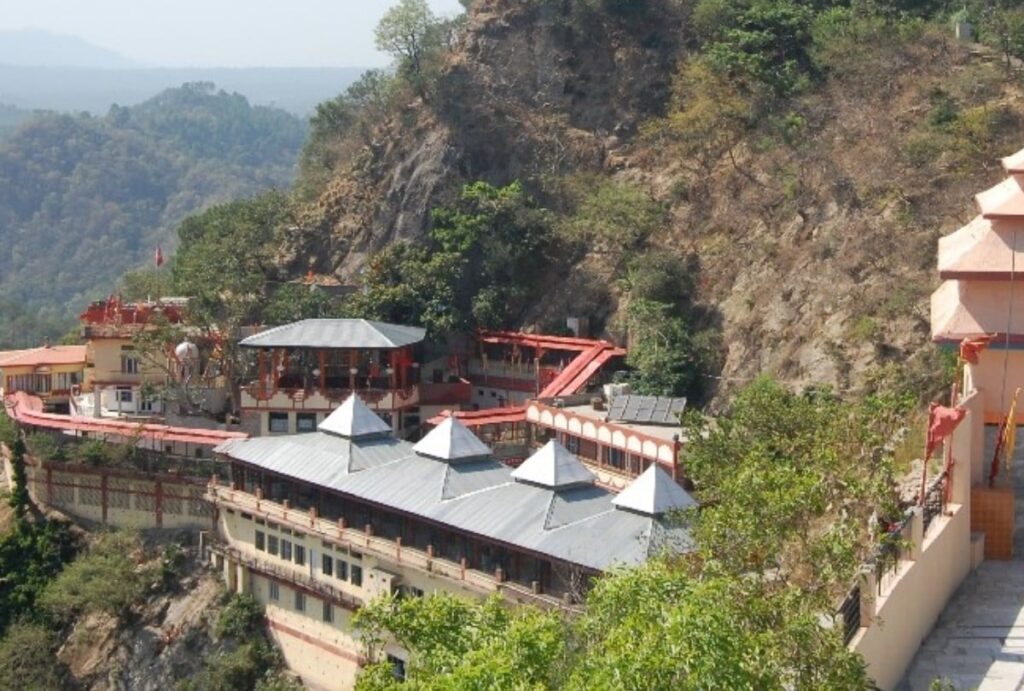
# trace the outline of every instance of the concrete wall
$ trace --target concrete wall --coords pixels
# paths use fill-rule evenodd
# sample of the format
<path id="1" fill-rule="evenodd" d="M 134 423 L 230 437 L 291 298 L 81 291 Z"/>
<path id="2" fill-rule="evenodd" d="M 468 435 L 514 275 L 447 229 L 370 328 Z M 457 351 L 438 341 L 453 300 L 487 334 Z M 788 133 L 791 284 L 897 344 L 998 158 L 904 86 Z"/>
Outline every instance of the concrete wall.
<path id="1" fill-rule="evenodd" d="M 975 391 L 961 402 L 969 413 L 948 442 L 954 461 L 952 472 L 951 503 L 947 505 L 945 514 L 934 518 L 925 535 L 923 528 L 923 514 L 919 508 L 911 520 L 911 546 L 894 575 L 884 579 L 880 594 L 873 571 L 866 572 L 861 584 L 861 627 L 849 646 L 864 657 L 870 675 L 880 689 L 895 689 L 924 639 L 929 633 L 951 597 L 972 568 L 971 535 L 971 484 L 972 466 L 981 462 L 980 447 L 984 415 L 983 398 Z"/>

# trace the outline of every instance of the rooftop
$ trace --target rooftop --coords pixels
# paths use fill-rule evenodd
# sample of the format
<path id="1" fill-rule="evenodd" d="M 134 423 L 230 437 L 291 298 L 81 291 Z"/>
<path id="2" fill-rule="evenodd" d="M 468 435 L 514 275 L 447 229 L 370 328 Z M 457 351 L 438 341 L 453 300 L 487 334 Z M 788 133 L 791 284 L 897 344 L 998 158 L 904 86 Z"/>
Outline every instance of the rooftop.
<path id="1" fill-rule="evenodd" d="M 591 404 L 579 404 L 581 405 L 563 406 L 563 410 L 568 413 L 602 422 L 607 422 L 634 430 L 654 438 L 671 442 L 680 434 L 681 424 L 677 423 L 673 427 L 662 424 L 646 424 L 608 419 L 608 410 L 595 410 Z"/>
<path id="2" fill-rule="evenodd" d="M 240 345 L 248 347 L 295 347 L 318 348 L 384 349 L 398 348 L 421 342 L 425 337 L 425 329 L 421 328 L 360 319 L 308 319 L 264 330 L 241 341 Z"/>
<path id="3" fill-rule="evenodd" d="M 7 351 L 0 352 L 0 367 L 34 367 L 63 365 L 86 364 L 86 345 L 59 345 L 57 346 L 44 346 L 27 350 Z"/>
<path id="4" fill-rule="evenodd" d="M 612 421 L 656 425 L 667 425 L 675 427 L 680 426 L 680 418 L 686 407 L 687 399 L 670 397 L 637 395 L 626 394 L 613 397 L 609 403 L 607 416 L 607 420 Z"/>
<path id="5" fill-rule="evenodd" d="M 539 482 L 517 481 L 512 470 L 489 457 L 461 457 L 456 464 L 417 452 L 425 448 L 386 436 L 347 439 L 321 431 L 311 434 L 231 440 L 217 447 L 217 452 L 237 461 L 410 515 L 450 526 L 455 529 L 596 570 L 606 570 L 614 566 L 639 564 L 665 549 L 681 553 L 693 548 L 687 529 L 664 518 L 663 511 L 643 513 L 646 506 L 661 509 L 673 501 L 681 503 L 678 493 L 672 495 L 660 481 L 636 490 L 629 505 L 616 507 L 613 493 L 582 480 L 576 472 L 549 466 L 566 457 L 557 447 L 538 457 L 528 474 Z M 465 435 L 477 439 L 457 421 L 450 418 L 445 422 L 460 432 L 444 431 L 438 439 L 453 439 L 456 450 Z M 554 486 L 544 486 L 545 478 L 555 478 Z M 577 479 L 571 483 L 559 482 L 558 477 Z M 654 495 L 645 501 L 641 496 L 652 491 Z M 425 449 L 436 452 L 433 441 Z"/>
<path id="6" fill-rule="evenodd" d="M 1012 274 L 1024 272 L 1024 235 L 1017 224 L 1005 221 L 987 219 L 979 215 L 968 224 L 939 240 L 939 270 L 941 278 L 1009 280 Z"/>
<path id="7" fill-rule="evenodd" d="M 1012 219 L 1024 217 L 1024 175 L 1018 174 L 1010 174 L 1007 178 L 995 186 L 977 195 L 975 199 L 978 207 L 985 218 L 990 219 Z"/>
<path id="8" fill-rule="evenodd" d="M 357 405 L 359 399 L 352 393 L 342 404 L 323 420 L 318 428 L 324 432 L 337 435 L 346 438 L 359 438 L 390 433 L 393 429 L 380 417 L 364 405 Z"/>

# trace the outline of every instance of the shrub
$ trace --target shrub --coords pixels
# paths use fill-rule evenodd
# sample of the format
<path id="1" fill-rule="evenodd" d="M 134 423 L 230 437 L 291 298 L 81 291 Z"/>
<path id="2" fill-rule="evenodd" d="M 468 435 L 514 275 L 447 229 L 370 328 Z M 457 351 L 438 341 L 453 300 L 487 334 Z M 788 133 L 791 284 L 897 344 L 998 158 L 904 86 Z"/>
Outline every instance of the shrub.
<path id="1" fill-rule="evenodd" d="M 115 616 L 123 616 L 134 605 L 142 600 L 153 579 L 149 570 L 139 566 L 143 554 L 141 540 L 138 534 L 126 530 L 101 534 L 85 553 L 63 570 L 46 588 L 40 597 L 40 605 L 55 621 L 62 622 L 80 614 L 102 612 Z"/>
<path id="2" fill-rule="evenodd" d="M 22 622 L 11 627 L 0 641 L 0 691 L 21 691 L 27 689 L 35 691 L 59 691 L 67 687 L 68 676 L 64 665 L 56 659 L 57 640 L 53 634 L 45 628 L 37 624 Z"/>
<path id="3" fill-rule="evenodd" d="M 263 607 L 255 598 L 247 594 L 231 594 L 230 598 L 221 612 L 216 625 L 216 633 L 218 637 L 228 637 L 237 640 L 246 640 L 258 634 L 263 621 Z"/>

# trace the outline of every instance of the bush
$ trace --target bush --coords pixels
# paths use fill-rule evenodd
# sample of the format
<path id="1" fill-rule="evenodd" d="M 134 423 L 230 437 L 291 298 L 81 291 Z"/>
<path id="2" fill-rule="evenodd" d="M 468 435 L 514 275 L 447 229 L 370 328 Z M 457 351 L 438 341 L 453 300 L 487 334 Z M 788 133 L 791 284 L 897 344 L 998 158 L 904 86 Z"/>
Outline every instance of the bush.
<path id="1" fill-rule="evenodd" d="M 583 175 L 568 180 L 565 190 L 572 201 L 573 213 L 562 220 L 557 227 L 563 236 L 572 241 L 585 244 L 595 250 L 620 257 L 627 257 L 643 248 L 651 235 L 665 226 L 668 222 L 667 209 L 641 189 L 633 185 L 595 176 Z"/>
<path id="2" fill-rule="evenodd" d="M 142 542 L 138 534 L 126 530 L 101 534 L 85 553 L 69 565 L 48 585 L 39 598 L 40 605 L 55 621 L 64 622 L 77 615 L 95 612 L 104 612 L 114 616 L 124 616 L 132 606 L 141 601 L 154 579 L 151 570 L 139 567 L 143 556 Z"/>
<path id="3" fill-rule="evenodd" d="M 53 634 L 45 628 L 37 624 L 22 622 L 11 627 L 0 641 L 0 691 L 21 691 L 28 689 L 35 691 L 58 691 L 65 688 L 68 677 L 65 666 L 56 659 L 57 640 Z"/>
<path id="4" fill-rule="evenodd" d="M 219 638 L 228 637 L 237 640 L 246 640 L 258 634 L 261 628 L 264 613 L 262 605 L 253 597 L 247 594 L 231 594 L 229 600 L 219 616 L 216 626 L 216 633 Z"/>

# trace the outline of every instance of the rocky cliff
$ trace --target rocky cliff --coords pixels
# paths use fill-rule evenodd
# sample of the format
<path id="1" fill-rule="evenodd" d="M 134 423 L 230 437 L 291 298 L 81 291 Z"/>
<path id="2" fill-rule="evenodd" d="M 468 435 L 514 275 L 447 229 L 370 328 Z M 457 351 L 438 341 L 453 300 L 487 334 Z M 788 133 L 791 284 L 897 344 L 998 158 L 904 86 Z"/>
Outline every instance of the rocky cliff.
<path id="1" fill-rule="evenodd" d="M 729 386 L 766 370 L 793 384 L 827 383 L 845 390 L 874 386 L 887 377 L 910 381 L 935 367 L 935 355 L 928 341 L 928 296 L 935 283 L 936 240 L 973 216 L 972 194 L 1000 179 L 997 158 L 1018 149 L 1023 108 L 1014 78 L 998 60 L 979 47 L 959 44 L 941 27 L 918 27 L 912 34 L 881 35 L 874 44 L 837 47 L 815 84 L 780 104 L 712 160 L 696 167 L 677 148 L 649 136 L 649 125 L 688 97 L 672 81 L 694 47 L 688 12 L 675 3 L 648 3 L 648 12 L 619 14 L 593 9 L 601 3 L 480 0 L 474 6 L 430 98 L 409 100 L 376 127 L 374 143 L 339 167 L 300 229 L 294 230 L 281 250 L 283 272 L 300 276 L 310 269 L 352 279 L 371 254 L 397 239 L 421 239 L 430 224 L 429 209 L 451 197 L 466 181 L 483 179 L 497 184 L 520 179 L 542 200 L 559 177 L 584 172 L 638 184 L 668 208 L 671 221 L 649 240 L 652 246 L 696 257 L 700 272 L 700 299 L 717 313 L 722 335 L 721 372 L 708 374 Z M 594 315 L 596 324 L 612 324 L 619 293 L 608 258 L 592 252 L 558 266 L 559 289 L 537 310 L 536 321 L 571 314 Z"/>

